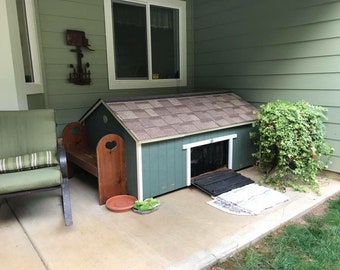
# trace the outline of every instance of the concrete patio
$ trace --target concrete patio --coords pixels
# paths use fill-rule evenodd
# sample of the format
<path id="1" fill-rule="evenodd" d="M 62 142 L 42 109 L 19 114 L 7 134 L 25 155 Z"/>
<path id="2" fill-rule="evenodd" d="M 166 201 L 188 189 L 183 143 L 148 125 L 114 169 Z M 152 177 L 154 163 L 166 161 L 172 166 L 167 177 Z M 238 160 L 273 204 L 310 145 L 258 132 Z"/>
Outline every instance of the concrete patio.
<path id="1" fill-rule="evenodd" d="M 115 213 L 98 204 L 96 181 L 93 177 L 83 174 L 70 180 L 72 206 L 74 225 L 70 227 L 64 226 L 60 199 L 57 192 L 46 194 L 42 193 L 24 197 L 11 198 L 0 202 L 0 237 L 2 245 L 0 252 L 1 269 L 48 269 L 52 270 L 63 269 L 202 269 L 244 247 L 285 223 L 303 214 L 320 204 L 333 195 L 340 192 L 340 174 L 324 173 L 320 176 L 321 188 L 321 195 L 287 191 L 290 200 L 264 212 L 257 216 L 239 216 L 225 213 L 207 204 L 209 196 L 194 188 L 186 188 L 158 197 L 161 202 L 160 210 L 148 215 L 141 215 L 131 212 Z M 246 176 L 258 181 L 261 176 L 255 168 L 249 168 L 240 172 Z"/>

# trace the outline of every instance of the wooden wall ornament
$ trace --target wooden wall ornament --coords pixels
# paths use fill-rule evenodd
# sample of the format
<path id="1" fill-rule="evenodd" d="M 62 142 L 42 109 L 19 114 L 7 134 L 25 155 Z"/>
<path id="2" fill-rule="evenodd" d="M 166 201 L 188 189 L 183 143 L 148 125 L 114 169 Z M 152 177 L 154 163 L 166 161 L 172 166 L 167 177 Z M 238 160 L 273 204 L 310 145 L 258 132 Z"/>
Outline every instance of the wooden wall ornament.
<path id="1" fill-rule="evenodd" d="M 83 54 L 81 48 L 85 48 L 90 51 L 95 51 L 89 48 L 88 40 L 85 36 L 85 32 L 76 30 L 66 30 L 66 43 L 71 46 L 75 46 L 75 49 L 71 49 L 71 51 L 76 53 L 77 58 L 77 62 L 76 66 L 72 64 L 68 66 L 73 69 L 73 72 L 69 73 L 68 81 L 75 84 L 80 85 L 87 85 L 91 84 L 90 69 L 89 70 L 90 65 L 87 61 L 84 65 L 82 62 Z"/>

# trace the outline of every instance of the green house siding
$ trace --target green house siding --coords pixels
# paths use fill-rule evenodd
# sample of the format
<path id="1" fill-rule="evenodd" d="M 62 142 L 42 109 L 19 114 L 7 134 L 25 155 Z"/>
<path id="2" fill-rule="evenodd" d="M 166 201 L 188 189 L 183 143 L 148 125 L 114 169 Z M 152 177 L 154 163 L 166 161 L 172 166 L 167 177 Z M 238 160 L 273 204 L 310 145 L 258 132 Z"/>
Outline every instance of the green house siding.
<path id="1" fill-rule="evenodd" d="M 340 58 L 340 1 L 322 0 L 304 0 L 296 1 L 290 0 L 268 1 L 262 0 L 224 1 L 214 0 L 210 1 L 194 0 L 194 18 L 195 88 L 224 88 L 232 90 L 249 102 L 257 106 L 261 104 L 279 99 L 294 101 L 303 100 L 328 108 L 326 124 L 326 139 L 335 149 L 330 170 L 340 172 Z"/>
<path id="2" fill-rule="evenodd" d="M 98 98 L 106 98 L 169 94 L 174 94 L 183 92 L 187 92 L 186 87 L 182 88 L 143 89 L 109 90 L 108 81 L 104 13 L 104 0 L 37 0 L 37 12 L 40 29 L 41 48 L 41 52 L 43 64 L 45 95 L 43 99 L 39 95 L 29 96 L 29 104 L 30 108 L 42 107 L 47 107 L 56 109 L 57 130 L 59 137 L 66 123 L 78 120 Z M 91 85 L 80 86 L 72 84 L 67 81 L 70 70 L 69 64 L 76 64 L 76 53 L 69 51 L 74 48 L 66 44 L 65 32 L 67 29 L 78 30 L 85 32 L 91 46 L 96 51 L 89 51 L 83 48 L 83 63 L 89 62 L 90 66 L 92 82 Z M 193 83 L 194 79 L 193 74 L 193 55 L 192 6 L 192 0 L 186 0 L 187 10 L 187 81 L 188 87 L 193 87 Z"/>
<path id="3" fill-rule="evenodd" d="M 253 165 L 254 161 L 251 154 L 255 151 L 254 146 L 249 139 L 249 132 L 253 129 L 251 125 L 245 125 L 212 132 L 208 132 L 165 141 L 143 144 L 142 147 L 142 167 L 143 189 L 144 197 L 151 197 L 166 193 L 186 186 L 186 150 L 183 150 L 183 145 L 205 140 L 233 134 L 237 134 L 237 138 L 233 139 L 233 169 L 238 170 Z"/>

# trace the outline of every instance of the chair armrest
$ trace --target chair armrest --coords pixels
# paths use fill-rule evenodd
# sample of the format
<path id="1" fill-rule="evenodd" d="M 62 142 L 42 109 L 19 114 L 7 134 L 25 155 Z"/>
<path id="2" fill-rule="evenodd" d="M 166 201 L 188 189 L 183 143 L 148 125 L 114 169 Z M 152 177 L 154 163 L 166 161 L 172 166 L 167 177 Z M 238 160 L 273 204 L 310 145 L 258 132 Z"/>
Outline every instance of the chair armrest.
<path id="1" fill-rule="evenodd" d="M 67 161 L 66 152 L 62 141 L 58 141 L 58 157 L 60 168 L 62 175 L 63 179 L 68 178 L 67 163 Z"/>

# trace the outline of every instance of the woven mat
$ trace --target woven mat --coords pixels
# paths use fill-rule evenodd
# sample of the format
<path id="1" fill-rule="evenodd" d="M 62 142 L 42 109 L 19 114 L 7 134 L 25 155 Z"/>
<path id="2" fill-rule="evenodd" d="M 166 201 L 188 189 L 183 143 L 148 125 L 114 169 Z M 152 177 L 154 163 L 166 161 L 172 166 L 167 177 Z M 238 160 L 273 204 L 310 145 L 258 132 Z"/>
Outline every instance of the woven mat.
<path id="1" fill-rule="evenodd" d="M 282 193 L 269 188 L 254 183 L 233 190 L 222 194 L 213 198 L 213 200 L 207 202 L 208 204 L 221 210 L 232 214 L 243 215 L 257 215 L 267 209 L 289 200 L 289 197 Z"/>

